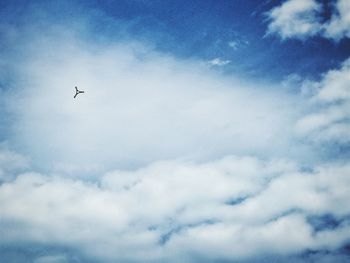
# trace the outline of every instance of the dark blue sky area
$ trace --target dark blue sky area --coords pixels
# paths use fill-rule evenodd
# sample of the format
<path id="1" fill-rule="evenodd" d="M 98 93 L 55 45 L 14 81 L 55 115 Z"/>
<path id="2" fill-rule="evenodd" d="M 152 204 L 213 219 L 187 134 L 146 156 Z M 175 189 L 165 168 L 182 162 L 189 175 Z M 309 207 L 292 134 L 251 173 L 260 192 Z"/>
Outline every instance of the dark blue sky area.
<path id="1" fill-rule="evenodd" d="M 335 67 L 350 55 L 350 40 L 343 40 L 338 43 L 329 40 L 316 37 L 304 41 L 296 40 L 281 41 L 277 36 L 264 36 L 267 28 L 266 12 L 279 5 L 282 1 L 208 0 L 181 1 L 169 0 L 162 1 L 158 0 L 150 1 L 138 0 L 77 1 L 73 4 L 69 1 L 20 1 L 2 2 L 1 6 L 6 15 L 1 20 L 17 24 L 25 23 L 30 18 L 36 20 L 46 22 L 48 18 L 54 22 L 60 23 L 69 20 L 86 16 L 89 22 L 89 32 L 95 36 L 102 36 L 110 40 L 127 39 L 131 38 L 152 44 L 158 50 L 182 58 L 192 58 L 204 60 L 210 60 L 217 58 L 232 61 L 221 69 L 228 73 L 235 72 L 248 78 L 256 78 L 272 80 L 280 80 L 291 74 L 299 74 L 305 77 L 316 77 L 328 70 Z M 324 13 L 326 20 L 329 15 L 326 9 Z M 44 11 L 44 15 L 37 10 Z"/>

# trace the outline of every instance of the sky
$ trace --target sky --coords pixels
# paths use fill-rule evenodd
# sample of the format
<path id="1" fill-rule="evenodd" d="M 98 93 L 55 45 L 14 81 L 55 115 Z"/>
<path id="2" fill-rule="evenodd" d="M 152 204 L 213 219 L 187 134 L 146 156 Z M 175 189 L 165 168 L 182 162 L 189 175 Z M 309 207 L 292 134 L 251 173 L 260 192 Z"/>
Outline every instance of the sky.
<path id="1" fill-rule="evenodd" d="M 147 262 L 227 263 L 284 262 L 350 262 L 350 21 L 350 0 L 222 0 L 218 1 L 126 0 L 49 1 L 2 0 L 0 4 L 0 262 L 56 263 Z M 86 92 L 73 98 L 75 86 Z"/>

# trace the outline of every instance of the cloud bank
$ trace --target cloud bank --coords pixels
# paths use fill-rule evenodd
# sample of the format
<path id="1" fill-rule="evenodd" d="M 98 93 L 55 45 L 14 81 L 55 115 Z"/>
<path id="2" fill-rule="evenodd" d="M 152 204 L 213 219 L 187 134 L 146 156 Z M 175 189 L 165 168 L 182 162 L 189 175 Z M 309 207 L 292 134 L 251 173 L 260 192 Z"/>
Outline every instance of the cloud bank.
<path id="1" fill-rule="evenodd" d="M 21 174 L 14 181 L 0 185 L 0 209 L 2 213 L 2 222 L 1 226 L 2 242 L 29 242 L 39 244 L 64 244 L 72 247 L 93 258 L 108 261 L 120 260 L 127 262 L 131 261 L 180 262 L 185 258 L 193 258 L 198 257 L 208 261 L 218 259 L 246 260 L 271 254 L 283 255 L 298 253 L 307 250 L 332 250 L 340 248 L 347 243 L 350 232 L 349 217 L 350 207 L 346 201 L 350 198 L 348 188 L 350 167 L 346 165 L 315 167 L 312 172 L 303 172 L 294 164 L 283 160 L 266 162 L 250 157 L 236 157 L 232 156 L 208 163 L 190 163 L 173 161 L 156 163 L 134 171 L 114 171 L 104 175 L 97 183 L 91 183 L 59 177 L 50 177 L 33 173 Z M 330 216 L 335 223 L 331 228 L 322 224 L 322 216 Z"/>

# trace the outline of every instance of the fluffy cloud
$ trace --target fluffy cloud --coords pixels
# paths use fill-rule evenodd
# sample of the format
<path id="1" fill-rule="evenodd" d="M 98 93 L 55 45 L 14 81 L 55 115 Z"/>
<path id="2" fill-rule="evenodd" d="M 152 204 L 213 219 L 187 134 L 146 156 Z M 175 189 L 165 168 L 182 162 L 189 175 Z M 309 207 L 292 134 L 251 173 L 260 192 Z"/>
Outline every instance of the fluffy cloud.
<path id="1" fill-rule="evenodd" d="M 318 33 L 321 27 L 317 14 L 321 9 L 321 5 L 314 0 L 288 0 L 278 7 L 276 7 L 270 11 L 269 15 L 270 23 L 268 27 L 268 33 L 278 33 L 281 37 L 283 39 L 294 37 L 299 38 L 303 38 L 307 36 L 314 35 Z"/>
<path id="2" fill-rule="evenodd" d="M 314 140 L 319 141 L 334 141 L 340 143 L 349 143 L 350 133 L 350 125 L 348 116 L 350 115 L 350 89 L 349 85 L 350 81 L 350 60 L 346 60 L 339 69 L 331 70 L 324 75 L 321 80 L 317 82 L 313 81 L 305 81 L 304 86 L 304 92 L 308 94 L 312 94 L 310 101 L 311 105 L 317 110 L 302 118 L 297 124 L 297 130 L 300 134 L 308 136 Z"/>
<path id="3" fill-rule="evenodd" d="M 349 143 L 350 133 L 350 126 L 348 118 L 350 111 L 350 91 L 349 87 L 350 77 L 350 59 L 344 61 L 339 69 L 330 70 L 322 76 L 322 79 L 318 81 L 304 81 L 302 89 L 304 93 L 311 97 L 310 101 L 311 111 L 298 121 L 296 125 L 297 133 L 303 137 L 307 137 L 315 142 L 335 142 L 341 144 L 345 144 Z M 271 21 L 268 30 L 269 33 L 278 33 L 283 39 L 288 38 L 305 38 L 317 34 L 337 40 L 349 36 L 350 21 L 349 17 L 350 11 L 350 2 L 341 0 L 337 1 L 333 7 L 333 13 L 330 20 L 321 25 L 318 21 L 317 14 L 321 12 L 321 4 L 311 0 L 309 1 L 289 0 L 270 11 L 269 16 Z"/>
<path id="4" fill-rule="evenodd" d="M 333 15 L 331 19 L 325 26 L 325 36 L 331 38 L 338 39 L 338 40 L 344 37 L 350 37 L 350 2 L 347 0 L 338 0 L 336 3 L 335 8 L 336 12 Z"/>
<path id="5" fill-rule="evenodd" d="M 176 161 L 159 162 L 134 171 L 116 171 L 106 174 L 97 182 L 89 182 L 58 177 L 50 177 L 32 173 L 22 174 L 15 179 L 0 186 L 0 208 L 2 219 L 0 226 L 2 246 L 14 241 L 41 244 L 63 244 L 74 248 L 86 255 L 105 262 L 110 260 L 137 261 L 143 260 L 179 262 L 185 258 L 191 258 L 190 262 L 197 257 L 208 259 L 250 259 L 267 254 L 283 255 L 302 252 L 308 249 L 316 250 L 325 249 L 333 250 L 341 247 L 349 241 L 350 231 L 349 223 L 346 218 L 350 212 L 348 187 L 350 167 L 346 165 L 332 164 L 315 168 L 313 172 L 301 172 L 299 167 L 289 161 L 277 160 L 268 162 L 249 157 L 227 157 L 216 161 L 204 163 L 192 163 Z M 332 215 L 340 223 L 331 229 L 326 226 L 318 229 L 308 217 Z"/>
<path id="6" fill-rule="evenodd" d="M 322 4 L 314 0 L 287 0 L 280 6 L 274 8 L 267 14 L 270 21 L 268 28 L 268 33 L 277 33 L 282 39 L 295 38 L 303 39 L 311 36 L 320 35 L 331 39 L 338 40 L 350 36 L 350 4 L 348 0 L 337 0 L 331 9 L 331 18 L 327 21 L 323 21 L 321 20 L 323 8 Z"/>

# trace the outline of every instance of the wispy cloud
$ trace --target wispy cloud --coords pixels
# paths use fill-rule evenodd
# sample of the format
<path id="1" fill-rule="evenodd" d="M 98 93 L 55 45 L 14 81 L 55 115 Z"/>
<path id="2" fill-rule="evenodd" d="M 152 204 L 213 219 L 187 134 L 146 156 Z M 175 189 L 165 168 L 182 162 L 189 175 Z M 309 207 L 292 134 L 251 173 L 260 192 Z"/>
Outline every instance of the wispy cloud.
<path id="1" fill-rule="evenodd" d="M 224 66 L 232 62 L 229 60 L 225 60 L 218 58 L 214 58 L 216 59 L 211 60 L 207 63 L 209 63 L 209 65 L 214 66 Z"/>

